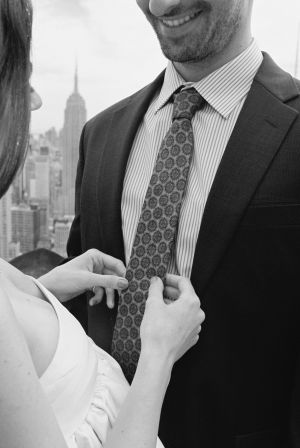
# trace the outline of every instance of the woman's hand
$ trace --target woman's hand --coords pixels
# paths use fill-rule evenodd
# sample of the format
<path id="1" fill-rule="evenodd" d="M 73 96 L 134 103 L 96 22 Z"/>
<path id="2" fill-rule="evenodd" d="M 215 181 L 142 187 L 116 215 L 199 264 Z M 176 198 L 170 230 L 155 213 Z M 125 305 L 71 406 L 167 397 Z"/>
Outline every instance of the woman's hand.
<path id="1" fill-rule="evenodd" d="M 90 302 L 91 304 L 100 302 L 104 295 L 104 288 L 107 292 L 107 303 L 109 307 L 113 307 L 114 297 L 114 290 L 120 290 L 125 289 L 128 285 L 128 281 L 124 278 L 125 272 L 125 267 L 122 261 L 101 252 L 95 249 L 91 249 L 65 264 L 57 267 L 38 280 L 62 302 L 67 301 L 87 291 L 93 291 L 95 295 Z"/>
<path id="2" fill-rule="evenodd" d="M 188 350 L 198 342 L 201 325 L 206 317 L 200 306 L 200 301 L 188 279 L 168 274 L 166 280 L 166 287 L 165 291 L 161 280 L 157 278 L 152 279 L 143 320 L 140 329 L 142 348 L 142 353 L 146 353 L 146 356 L 166 357 L 173 364 Z M 163 295 L 177 299 L 171 303 L 165 301 Z"/>

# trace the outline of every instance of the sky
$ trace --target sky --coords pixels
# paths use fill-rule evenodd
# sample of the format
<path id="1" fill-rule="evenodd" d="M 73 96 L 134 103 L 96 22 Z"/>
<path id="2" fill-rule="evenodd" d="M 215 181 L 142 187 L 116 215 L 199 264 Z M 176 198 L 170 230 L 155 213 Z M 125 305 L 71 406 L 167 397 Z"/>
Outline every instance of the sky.
<path id="1" fill-rule="evenodd" d="M 54 126 L 58 129 L 62 128 L 66 101 L 73 89 L 75 65 L 78 60 L 79 86 L 80 92 L 85 99 L 89 118 L 115 102 L 127 96 L 152 81 L 166 65 L 166 61 L 161 52 L 155 34 L 134 0 L 33 0 L 34 11 L 33 45 L 32 50 L 33 72 L 32 83 L 43 99 L 43 107 L 32 115 L 32 131 L 41 133 Z M 300 23 L 300 0 L 254 0 L 254 7 L 252 31 L 261 49 L 270 53 L 274 60 L 286 70 L 294 74 L 297 36 Z"/>

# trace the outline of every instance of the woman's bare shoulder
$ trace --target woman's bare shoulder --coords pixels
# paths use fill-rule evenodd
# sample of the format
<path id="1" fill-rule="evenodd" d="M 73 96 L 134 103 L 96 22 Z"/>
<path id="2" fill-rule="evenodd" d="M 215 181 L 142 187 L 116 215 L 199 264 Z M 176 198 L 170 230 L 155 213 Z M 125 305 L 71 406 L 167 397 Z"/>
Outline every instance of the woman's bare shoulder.
<path id="1" fill-rule="evenodd" d="M 9 296 L 9 281 L 4 273 L 0 271 L 0 352 L 3 354 L 17 335 L 23 339 L 24 339 L 23 333 L 21 329 Z"/>
<path id="2" fill-rule="evenodd" d="M 26 276 L 13 269 L 8 268 L 2 263 L 7 272 L 0 274 L 0 326 L 3 325 L 3 330 L 0 334 L 3 340 L 7 340 L 11 331 L 18 329 L 21 333 L 27 346 L 37 373 L 39 377 L 45 370 L 49 364 L 55 352 L 58 343 L 59 331 L 59 327 L 56 314 L 52 306 L 47 302 L 39 300 L 31 295 L 26 286 L 28 281 L 30 282 L 29 289 L 32 287 L 32 280 Z"/>
<path id="3" fill-rule="evenodd" d="M 21 289 L 24 289 L 24 285 L 26 287 L 31 281 L 29 277 L 20 271 L 9 263 L 4 260 L 0 258 L 0 271 L 17 287 Z"/>
<path id="4" fill-rule="evenodd" d="M 32 278 L 26 275 L 16 268 L 7 262 L 0 258 L 0 271 L 2 271 L 14 287 L 26 294 L 45 300 L 44 296 L 39 289 L 35 284 L 32 279 Z"/>
<path id="5" fill-rule="evenodd" d="M 67 448 L 52 411 L 39 383 L 35 367 L 25 338 L 13 308 L 9 294 L 10 283 L 6 276 L 0 272 L 0 390 L 0 431 L 2 439 L 6 441 L 6 446 L 40 447 L 53 446 L 61 448 Z M 47 433 L 47 440 L 44 438 Z"/>

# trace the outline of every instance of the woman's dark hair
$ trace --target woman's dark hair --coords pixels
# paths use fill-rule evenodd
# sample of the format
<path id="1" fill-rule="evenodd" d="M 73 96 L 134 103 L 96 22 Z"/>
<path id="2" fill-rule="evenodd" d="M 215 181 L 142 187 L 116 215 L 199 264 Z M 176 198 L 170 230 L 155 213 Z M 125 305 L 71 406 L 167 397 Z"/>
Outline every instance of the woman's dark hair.
<path id="1" fill-rule="evenodd" d="M 0 197 L 6 192 L 19 169 L 22 165 L 25 158 L 28 145 L 30 114 L 30 96 L 29 79 L 31 72 L 30 53 L 32 26 L 32 8 L 30 0 L 0 0 Z"/>

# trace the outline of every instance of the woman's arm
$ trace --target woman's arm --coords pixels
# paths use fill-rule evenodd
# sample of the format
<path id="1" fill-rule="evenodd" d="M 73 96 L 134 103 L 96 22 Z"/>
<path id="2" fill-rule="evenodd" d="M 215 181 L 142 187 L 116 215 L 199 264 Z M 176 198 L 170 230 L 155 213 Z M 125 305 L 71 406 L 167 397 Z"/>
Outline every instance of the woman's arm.
<path id="1" fill-rule="evenodd" d="M 0 258 L 0 271 L 4 273 L 4 274 L 11 282 L 15 287 L 24 292 L 30 295 L 43 299 L 44 297 L 40 290 L 32 280 L 32 278 L 24 274 L 16 268 L 7 262 Z"/>
<path id="2" fill-rule="evenodd" d="M 159 422 L 161 410 L 164 398 L 169 382 L 173 364 L 171 359 L 156 357 L 151 354 L 142 353 L 139 362 L 136 373 L 129 392 L 116 421 L 111 431 L 103 448 L 131 448 L 135 447 L 152 448 L 156 447 Z"/>
<path id="3" fill-rule="evenodd" d="M 9 300 L 5 292 L 6 279 L 0 272 L 0 422 L 1 446 L 8 448 L 68 448 L 51 409 L 42 390 L 34 368 L 28 348 L 15 316 Z"/>
<path id="4" fill-rule="evenodd" d="M 94 290 L 94 297 L 90 300 L 91 305 L 100 303 L 103 298 L 105 288 L 107 304 L 111 309 L 114 305 L 114 290 L 122 290 L 128 286 L 128 281 L 124 278 L 125 272 L 125 266 L 120 260 L 105 254 L 95 249 L 90 249 L 83 254 L 64 264 L 53 269 L 46 274 L 39 278 L 39 281 L 62 302 L 67 301 L 87 291 Z M 43 299 L 45 298 L 42 293 L 31 278 L 0 258 L 0 269 L 10 280 L 16 287 L 30 295 Z"/>
<path id="5" fill-rule="evenodd" d="M 200 307 L 200 302 L 188 280 L 173 276 L 168 276 L 168 291 L 178 297 L 177 301 L 168 305 L 163 301 L 163 284 L 160 279 L 152 279 L 144 317 L 141 328 L 141 335 L 142 349 L 136 373 L 129 392 L 116 421 L 110 433 L 104 446 L 106 448 L 155 448 L 162 405 L 169 382 L 173 365 L 187 350 L 197 343 L 201 326 L 205 316 Z"/>
<path id="6" fill-rule="evenodd" d="M 166 305 L 163 299 L 163 283 L 157 279 L 152 282 L 141 328 L 142 352 L 135 377 L 126 399 L 105 444 L 105 448 L 131 448 L 136 447 L 155 448 L 161 408 L 174 362 L 197 342 L 204 314 L 200 309 L 200 303 L 188 281 L 175 278 L 168 283 L 179 290 L 179 299 L 174 303 Z M 25 341 L 5 291 L 6 278 L 0 273 L 0 426 L 1 442 L 5 448 L 68 448 L 51 408 L 41 388 Z"/>
<path id="7" fill-rule="evenodd" d="M 39 281 L 62 302 L 68 301 L 87 291 L 91 291 L 95 288 L 95 296 L 92 300 L 99 304 L 104 295 L 104 289 L 106 289 L 107 303 L 113 306 L 113 302 L 114 290 L 121 290 L 128 287 L 128 282 L 124 277 L 126 269 L 122 261 L 101 252 L 95 249 L 90 249 L 81 255 L 62 265 L 55 268 L 50 272 L 39 278 Z"/>

